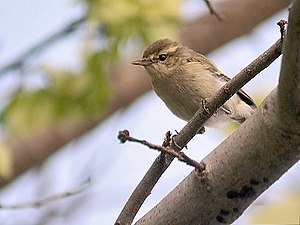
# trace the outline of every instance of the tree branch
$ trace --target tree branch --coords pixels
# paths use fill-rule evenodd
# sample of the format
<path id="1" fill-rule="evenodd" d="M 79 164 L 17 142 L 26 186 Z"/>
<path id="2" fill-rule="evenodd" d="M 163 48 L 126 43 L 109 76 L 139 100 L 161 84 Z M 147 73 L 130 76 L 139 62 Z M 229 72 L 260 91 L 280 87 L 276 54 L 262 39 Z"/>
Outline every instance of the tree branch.
<path id="1" fill-rule="evenodd" d="M 5 74 L 12 70 L 14 70 L 18 69 L 24 65 L 29 58 L 38 53 L 44 50 L 54 43 L 72 33 L 77 30 L 80 26 L 82 24 L 86 21 L 88 15 L 84 15 L 68 24 L 68 25 L 41 41 L 37 44 L 30 48 L 15 59 L 10 63 L 0 68 L 0 76 Z"/>
<path id="2" fill-rule="evenodd" d="M 289 131 L 292 127 L 300 125 L 293 121 L 300 121 L 300 56 L 300 18 L 299 20 L 300 10 L 299 1 L 294 1 L 294 6 L 290 10 L 290 14 L 288 27 L 289 27 L 288 31 L 286 35 L 286 42 L 284 43 L 283 50 L 286 53 L 283 58 L 281 70 L 280 75 L 279 86 L 279 90 L 281 90 L 278 95 L 279 106 L 278 110 L 279 110 L 280 121 L 282 122 L 283 127 L 286 127 Z M 300 127 L 297 128 L 300 129 Z"/>
<path id="3" fill-rule="evenodd" d="M 169 147 L 159 146 L 161 145 L 156 145 L 145 140 L 141 140 L 130 136 L 128 130 L 122 130 L 124 131 L 119 131 L 118 139 L 119 139 L 121 143 L 125 143 L 127 141 L 139 143 L 146 146 L 151 149 L 159 151 L 162 153 L 167 154 L 173 157 L 178 159 L 179 161 L 184 162 L 188 165 L 193 167 L 201 173 L 201 172 L 205 170 L 205 165 L 201 164 L 194 160 L 188 157 L 185 153 L 177 151 Z"/>
<path id="4" fill-rule="evenodd" d="M 206 166 L 206 177 L 199 179 L 198 173 L 193 172 L 157 205 L 140 220 L 136 224 L 187 224 L 230 224 L 236 220 L 252 202 L 299 160 L 300 156 L 300 124 L 299 115 L 295 106 L 299 106 L 299 89 L 300 72 L 299 59 L 300 53 L 299 49 L 300 43 L 300 1 L 294 1 L 290 15 L 285 48 L 283 52 L 283 61 L 280 77 L 280 86 L 272 92 L 254 114 L 202 161 Z M 287 122 L 286 115 L 292 120 Z"/>
<path id="5" fill-rule="evenodd" d="M 234 94 L 260 72 L 272 63 L 277 58 L 281 55 L 281 40 L 279 40 L 256 59 L 226 84 L 211 98 L 207 100 L 205 108 L 201 107 L 183 129 L 179 133 L 171 144 L 171 148 L 177 151 L 182 151 L 178 146 L 186 146 L 191 139 L 196 135 L 199 129 L 213 114 L 221 106 Z M 161 176 L 171 163 L 175 157 L 168 155 L 164 158 L 160 155 L 154 162 L 145 175 L 128 200 L 120 214 L 115 224 L 119 224 L 126 225 L 131 223 L 142 204 L 150 194 L 152 189 Z"/>
<path id="6" fill-rule="evenodd" d="M 37 200 L 26 202 L 17 203 L 11 204 L 0 203 L 0 209 L 9 210 L 21 209 L 28 208 L 39 208 L 51 202 L 59 200 L 64 199 L 67 197 L 73 196 L 78 194 L 83 191 L 88 187 L 90 186 L 91 180 L 90 178 L 72 190 L 71 190 L 61 193 L 54 194 Z"/>
<path id="7" fill-rule="evenodd" d="M 159 203 L 136 223 L 138 225 L 153 225 L 176 224 L 180 225 L 188 224 L 192 225 L 197 224 L 214 225 L 219 224 L 230 224 L 237 219 L 252 202 L 287 170 L 287 163 L 292 164 L 296 163 L 300 159 L 299 150 L 299 136 L 296 137 L 286 136 L 275 126 L 276 117 L 274 105 L 276 98 L 276 91 L 274 91 L 264 102 L 258 109 L 255 114 L 244 123 L 229 137 L 224 141 L 202 161 L 206 166 L 206 177 L 199 179 L 199 176 L 193 172 L 186 178 Z M 291 156 L 292 152 L 298 152 L 298 154 Z"/>
<path id="8" fill-rule="evenodd" d="M 210 12 L 210 14 L 214 15 L 220 22 L 222 19 L 220 15 L 216 12 L 212 6 L 210 1 L 208 0 L 204 0 L 204 1 L 206 4 Z"/>

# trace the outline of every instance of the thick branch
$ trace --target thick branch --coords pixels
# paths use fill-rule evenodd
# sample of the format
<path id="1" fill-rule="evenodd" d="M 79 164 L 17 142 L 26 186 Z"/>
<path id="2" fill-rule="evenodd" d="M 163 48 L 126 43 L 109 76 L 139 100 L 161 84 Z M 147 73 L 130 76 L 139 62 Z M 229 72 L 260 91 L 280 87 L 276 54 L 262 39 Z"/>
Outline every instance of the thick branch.
<path id="1" fill-rule="evenodd" d="M 159 225 L 170 224 L 204 224 L 208 225 L 225 224 L 230 224 L 237 219 L 252 202 L 282 175 L 295 163 L 300 159 L 300 136 L 285 133 L 276 125 L 277 119 L 275 112 L 275 105 L 277 100 L 276 91 L 274 91 L 256 112 L 253 117 L 249 119 L 219 146 L 202 161 L 206 166 L 206 177 L 199 177 L 194 171 L 157 205 L 152 210 L 139 220 L 136 224 L 140 225 L 153 224 Z"/>
<path id="2" fill-rule="evenodd" d="M 279 105 L 279 113 L 283 126 L 289 129 L 292 127 L 299 125 L 293 121 L 300 121 L 300 56 L 300 6 L 299 1 L 295 1 L 295 5 L 291 8 L 289 18 L 289 27 L 288 31 L 286 35 L 286 41 L 283 48 L 284 54 L 280 75 L 279 86 L 280 91 L 278 95 Z M 300 130 L 300 127 L 297 128 Z"/>
<path id="3" fill-rule="evenodd" d="M 199 129 L 213 114 L 217 109 L 221 106 L 235 93 L 260 72 L 273 62 L 281 53 L 281 39 L 272 46 L 238 74 L 229 82 L 225 85 L 211 98 L 207 101 L 206 108 L 201 107 L 183 129 L 179 133 L 171 144 L 171 148 L 178 151 L 182 150 L 177 146 L 186 146 L 189 141 L 196 135 Z M 117 220 L 116 224 L 129 224 L 133 221 L 134 217 L 145 200 L 150 194 L 152 189 L 161 176 L 171 163 L 175 157 L 168 155 L 165 158 L 160 155 L 154 162 L 128 200 Z"/>

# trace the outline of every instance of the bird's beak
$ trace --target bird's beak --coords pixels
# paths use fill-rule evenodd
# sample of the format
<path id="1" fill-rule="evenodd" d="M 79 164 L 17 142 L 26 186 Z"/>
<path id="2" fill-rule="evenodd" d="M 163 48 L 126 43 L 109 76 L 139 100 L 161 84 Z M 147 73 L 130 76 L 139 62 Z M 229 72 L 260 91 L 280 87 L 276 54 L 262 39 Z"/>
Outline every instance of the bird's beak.
<path id="1" fill-rule="evenodd" d="M 134 62 L 130 62 L 134 65 L 145 66 L 148 66 L 152 64 L 151 60 L 146 58 L 143 58 L 143 59 L 132 61 Z"/>

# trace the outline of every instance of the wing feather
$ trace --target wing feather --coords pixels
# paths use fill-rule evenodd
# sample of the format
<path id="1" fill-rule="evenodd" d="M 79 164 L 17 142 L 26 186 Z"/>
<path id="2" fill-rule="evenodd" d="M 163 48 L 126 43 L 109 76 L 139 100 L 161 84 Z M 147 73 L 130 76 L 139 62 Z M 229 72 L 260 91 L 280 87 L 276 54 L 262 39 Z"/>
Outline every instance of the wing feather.
<path id="1" fill-rule="evenodd" d="M 210 60 L 204 56 L 198 53 L 193 51 L 192 57 L 190 57 L 186 60 L 189 62 L 197 62 L 201 63 L 204 67 L 205 68 L 212 72 L 212 75 L 221 80 L 225 82 L 231 81 L 230 80 L 230 78 L 218 70 L 215 64 Z M 253 100 L 246 92 L 241 89 L 236 93 L 238 95 L 240 99 L 250 106 L 252 109 L 256 109 L 257 108 Z"/>

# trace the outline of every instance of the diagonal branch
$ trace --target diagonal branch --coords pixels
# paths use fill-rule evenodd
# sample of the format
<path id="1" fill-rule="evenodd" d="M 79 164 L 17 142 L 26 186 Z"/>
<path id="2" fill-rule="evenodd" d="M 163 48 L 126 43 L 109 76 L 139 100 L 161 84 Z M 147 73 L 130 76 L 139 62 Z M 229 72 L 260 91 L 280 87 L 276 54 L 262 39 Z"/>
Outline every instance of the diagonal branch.
<path id="1" fill-rule="evenodd" d="M 4 203 L 0 203 L 0 209 L 3 210 L 13 210 L 17 209 L 34 208 L 39 208 L 45 205 L 55 201 L 64 199 L 68 197 L 76 195 L 82 192 L 87 189 L 90 185 L 91 183 L 91 179 L 89 178 L 77 187 L 71 190 L 66 191 L 61 193 L 57 193 L 37 200 L 25 202 L 16 203 L 10 204 Z"/>
<path id="2" fill-rule="evenodd" d="M 204 1 L 206 4 L 210 12 L 210 14 L 215 15 L 213 16 L 217 16 L 216 17 L 220 22 L 222 19 L 222 17 L 216 12 L 212 6 L 210 1 L 208 0 L 204 0 Z"/>
<path id="3" fill-rule="evenodd" d="M 69 35 L 75 31 L 86 21 L 88 15 L 84 15 L 79 18 L 76 19 L 60 30 L 41 41 L 32 47 L 30 48 L 19 56 L 10 63 L 0 68 L 0 75 L 2 75 L 9 72 L 9 71 L 18 69 L 24 65 L 28 59 L 34 55 L 42 51 L 57 41 Z"/>
<path id="4" fill-rule="evenodd" d="M 215 95 L 206 102 L 205 110 L 202 106 L 183 129 L 179 133 L 171 144 L 171 148 L 178 151 L 182 150 L 177 146 L 186 146 L 189 141 L 196 135 L 200 127 L 202 127 L 206 120 L 210 118 L 217 109 L 221 106 L 233 95 L 260 72 L 267 67 L 277 58 L 281 55 L 281 40 L 279 40 L 256 59 L 219 90 Z M 140 207 L 148 196 L 150 195 L 151 191 L 161 176 L 175 158 L 169 155 L 164 158 L 160 155 L 153 163 L 124 206 L 115 224 L 117 225 L 122 224 L 131 224 Z"/>

